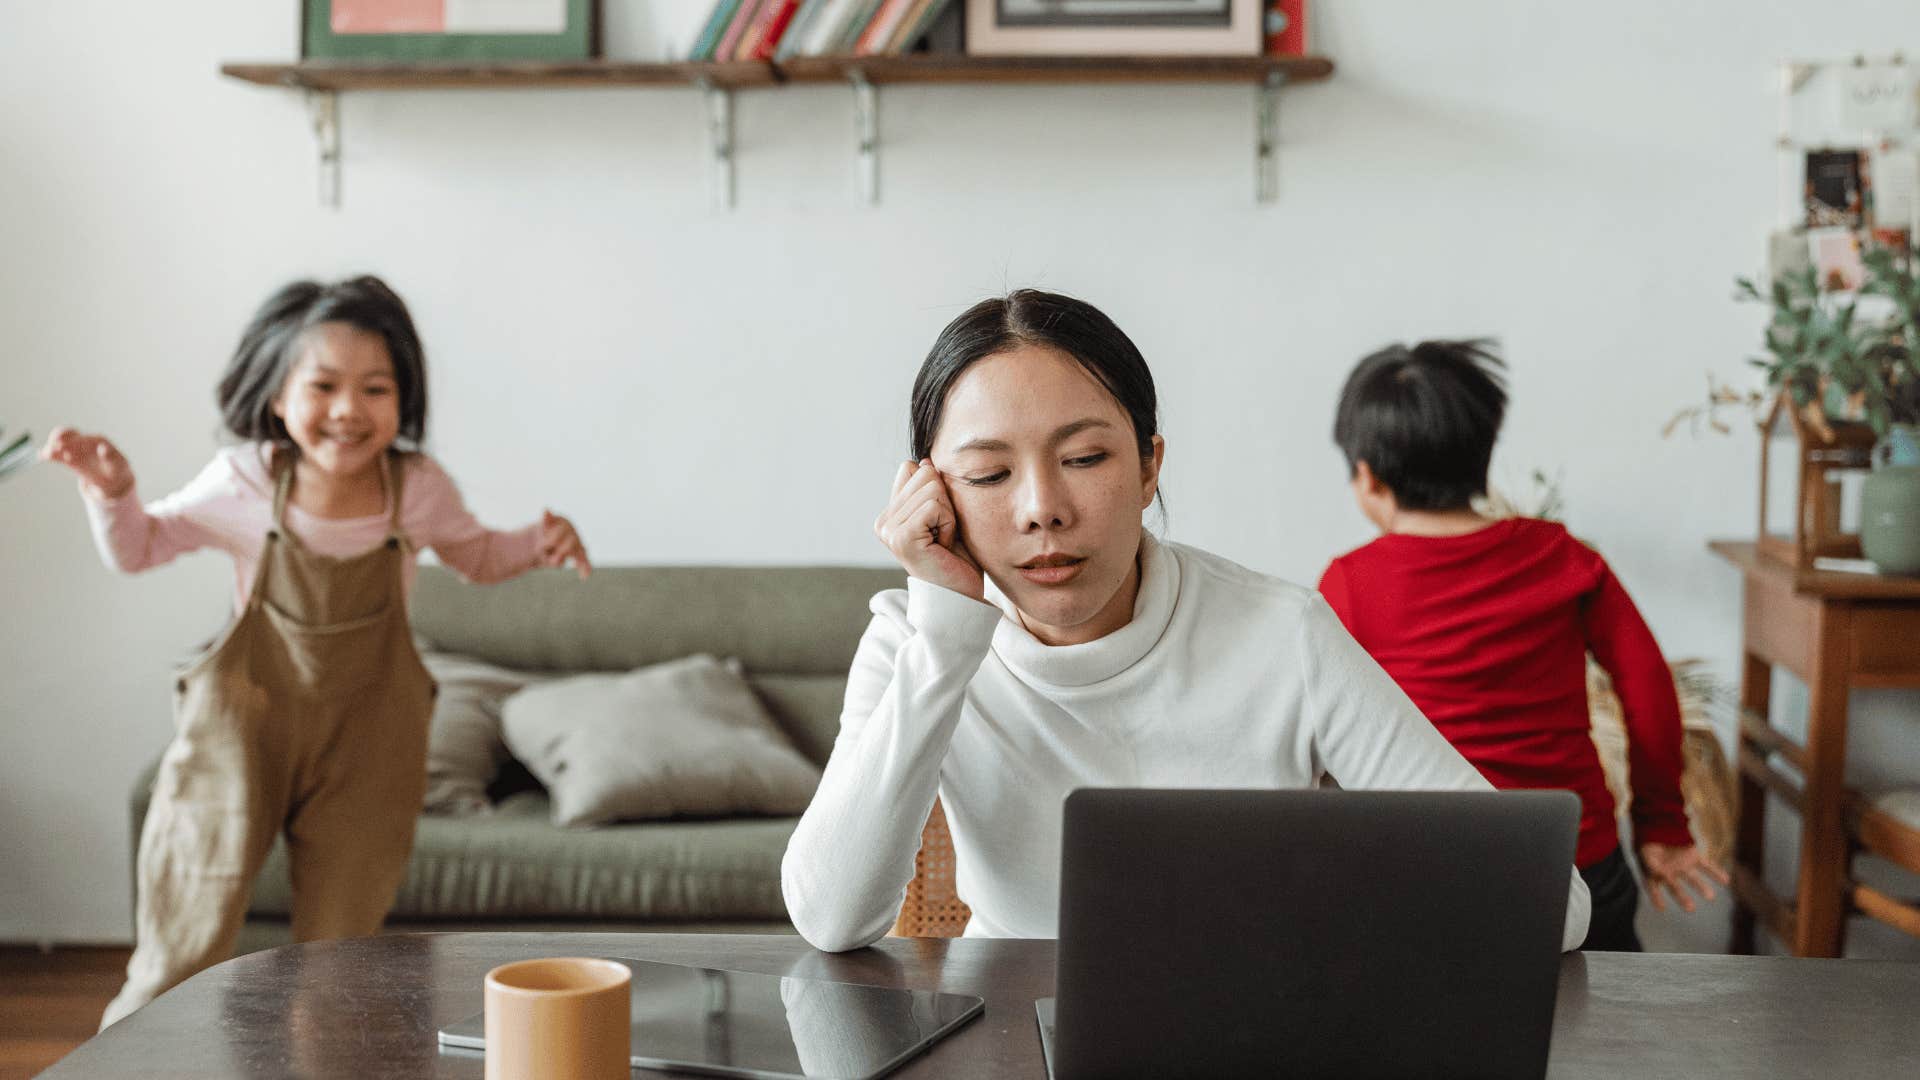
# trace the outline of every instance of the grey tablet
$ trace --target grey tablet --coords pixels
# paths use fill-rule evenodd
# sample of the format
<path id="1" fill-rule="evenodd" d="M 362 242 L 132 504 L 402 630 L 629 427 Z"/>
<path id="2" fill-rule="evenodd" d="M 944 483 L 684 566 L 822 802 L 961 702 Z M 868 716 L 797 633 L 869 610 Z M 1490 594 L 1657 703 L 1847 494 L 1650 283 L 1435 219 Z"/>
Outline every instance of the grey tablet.
<path id="1" fill-rule="evenodd" d="M 825 1077 L 867 1080 L 890 1072 L 985 1010 L 979 997 L 927 991 L 917 991 L 609 957 L 632 969 L 632 1066 L 731 1077 L 766 1078 Z M 442 1047 L 484 1050 L 483 1014 L 476 1014 L 438 1032 Z"/>

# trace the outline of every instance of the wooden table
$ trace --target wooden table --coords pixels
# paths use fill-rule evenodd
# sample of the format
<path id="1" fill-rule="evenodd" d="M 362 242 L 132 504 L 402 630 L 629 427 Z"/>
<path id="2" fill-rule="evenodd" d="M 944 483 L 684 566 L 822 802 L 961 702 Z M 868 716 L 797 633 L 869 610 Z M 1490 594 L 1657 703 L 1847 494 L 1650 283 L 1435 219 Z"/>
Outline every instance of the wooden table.
<path id="1" fill-rule="evenodd" d="M 1898 924 L 1902 918 L 1893 899 L 1846 880 L 1850 846 L 1846 818 L 1850 794 L 1844 778 L 1849 694 L 1853 688 L 1920 688 L 1920 579 L 1801 570 L 1759 553 L 1751 542 L 1713 541 L 1709 549 L 1741 570 L 1744 583 L 1740 751 L 1740 817 L 1735 848 L 1733 952 L 1752 953 L 1757 916 L 1799 957 L 1840 957 L 1846 916 L 1852 906 Z M 1802 821 L 1797 885 L 1791 899 L 1778 898 L 1766 885 L 1763 877 L 1764 814 L 1769 791 L 1798 809 Z M 1809 694 L 1806 740 L 1799 744 L 1776 731 L 1769 721 L 1771 674 L 1777 664 L 1803 679 Z M 1767 762 L 1775 753 L 1795 766 L 1802 778 L 1797 785 Z"/>
<path id="2" fill-rule="evenodd" d="M 987 1000 L 986 1013 L 895 1075 L 1038 1080 L 1045 1075 L 1032 1002 L 1052 993 L 1055 944 L 1036 940 L 885 939 L 878 947 L 840 955 L 819 954 L 795 936 L 459 933 L 403 935 L 283 947 L 234 959 L 201 974 L 89 1041 L 42 1075 L 48 1078 L 326 1076 L 379 1077 L 481 1077 L 478 1057 L 440 1052 L 436 1029 L 480 1010 L 484 971 L 508 960 L 555 955 L 615 955 L 760 972 L 975 994 Z M 1554 1078 L 1857 1076 L 1920 1076 L 1919 964 L 1686 955 L 1573 954 L 1563 957 L 1550 1072 Z"/>

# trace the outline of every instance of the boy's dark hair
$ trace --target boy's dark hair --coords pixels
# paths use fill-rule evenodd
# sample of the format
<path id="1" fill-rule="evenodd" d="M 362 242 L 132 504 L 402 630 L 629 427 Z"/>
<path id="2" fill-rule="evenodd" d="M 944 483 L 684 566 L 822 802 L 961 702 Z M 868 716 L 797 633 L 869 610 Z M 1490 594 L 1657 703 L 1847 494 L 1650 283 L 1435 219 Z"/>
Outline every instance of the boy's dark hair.
<path id="1" fill-rule="evenodd" d="M 1426 341 L 1409 348 L 1396 343 L 1364 358 L 1348 377 L 1337 408 L 1333 437 L 1353 471 L 1363 460 L 1405 510 L 1421 511 L 1463 509 L 1486 490 L 1489 464 L 1505 411 L 1504 365 L 1490 339 L 1460 341 Z"/>
<path id="2" fill-rule="evenodd" d="M 427 405 L 424 351 L 407 308 L 399 296 L 381 278 L 365 275 L 330 284 L 302 280 L 284 287 L 267 300 L 253 315 L 217 387 L 217 400 L 225 429 L 241 439 L 287 444 L 292 440 L 272 407 L 298 354 L 301 337 L 312 327 L 328 322 L 344 323 L 383 338 L 393 364 L 399 419 L 398 440 L 404 449 L 418 449 L 426 435 Z"/>
<path id="3" fill-rule="evenodd" d="M 1157 427 L 1157 398 L 1152 376 L 1139 349 L 1109 317 L 1089 303 L 1062 294 L 1025 289 L 979 302 L 950 322 L 940 333 L 919 370 L 910 398 L 910 448 L 915 461 L 928 458 L 943 416 L 948 392 L 966 369 L 979 360 L 1027 344 L 1046 345 L 1069 355 L 1113 396 L 1130 418 L 1139 455 L 1151 459 Z"/>

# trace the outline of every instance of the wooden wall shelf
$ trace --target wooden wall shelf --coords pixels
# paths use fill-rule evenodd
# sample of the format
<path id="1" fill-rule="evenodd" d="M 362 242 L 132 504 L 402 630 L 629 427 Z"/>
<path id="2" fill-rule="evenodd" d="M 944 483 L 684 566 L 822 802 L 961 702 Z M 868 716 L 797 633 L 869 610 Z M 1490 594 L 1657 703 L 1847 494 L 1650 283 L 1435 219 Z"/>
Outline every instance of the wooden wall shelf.
<path id="1" fill-rule="evenodd" d="M 1262 83 L 1276 77 L 1292 83 L 1322 80 L 1332 75 L 1333 63 L 1322 57 L 1211 56 L 1207 57 L 1106 56 L 982 57 L 949 55 L 913 55 L 894 57 L 802 57 L 775 65 L 778 78 L 785 83 L 844 81 L 857 72 L 875 84 L 931 83 L 942 84 L 1200 83 Z"/>
<path id="2" fill-rule="evenodd" d="M 1335 66 L 1325 57 L 1169 57 L 1147 56 L 978 57 L 947 55 L 912 55 L 895 57 L 806 57 L 784 62 L 634 62 L 610 60 L 571 62 L 417 62 L 312 60 L 290 63 L 225 63 L 220 69 L 225 76 L 259 85 L 305 93 L 318 147 L 322 203 L 338 206 L 340 161 L 338 94 L 345 91 L 390 90 L 690 87 L 703 91 L 711 150 L 715 205 L 733 205 L 733 94 L 736 90 L 833 83 L 849 85 L 854 93 L 857 160 L 867 202 L 878 202 L 878 86 L 909 84 L 1244 84 L 1256 87 L 1256 199 L 1265 203 L 1277 199 L 1278 94 L 1283 85 L 1328 79 Z"/>
<path id="3" fill-rule="evenodd" d="M 910 83 L 1262 83 L 1276 75 L 1291 83 L 1321 80 L 1333 74 L 1333 63 L 1322 57 L 1166 57 L 1144 56 L 1084 57 L 981 57 L 942 55 L 913 55 L 894 57 L 804 57 L 778 64 L 754 61 L 645 63 L 605 60 L 574 62 L 354 62 L 317 60 L 288 63 L 223 63 L 222 74 L 258 85 L 320 91 L 488 88 L 569 88 L 715 85 L 734 88 L 796 83 L 841 82 L 858 72 L 876 85 Z"/>

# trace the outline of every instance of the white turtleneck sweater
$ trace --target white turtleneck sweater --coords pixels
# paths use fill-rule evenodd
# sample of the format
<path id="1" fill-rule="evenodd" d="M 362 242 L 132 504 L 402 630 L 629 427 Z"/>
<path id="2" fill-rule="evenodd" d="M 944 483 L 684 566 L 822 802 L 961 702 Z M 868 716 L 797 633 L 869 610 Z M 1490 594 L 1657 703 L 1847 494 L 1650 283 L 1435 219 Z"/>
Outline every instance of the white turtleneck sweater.
<path id="1" fill-rule="evenodd" d="M 1130 623 L 1085 645 L 1047 646 L 1025 631 L 991 581 L 986 604 L 922 581 L 878 594 L 850 673 L 841 729 L 814 799 L 795 830 L 783 861 L 783 893 L 793 924 L 815 948 L 840 952 L 877 941 L 892 925 L 913 874 L 921 830 L 937 793 L 942 799 L 955 851 L 958 894 L 973 909 L 967 936 L 1056 937 L 1062 801 L 1078 787 L 1309 788 L 1325 774 L 1347 789 L 1492 790 L 1351 637 L 1316 592 L 1251 571 L 1206 552 L 1142 537 L 1141 580 Z M 1578 948 L 1588 927 L 1590 897 L 1573 867 L 1562 948 Z"/>

